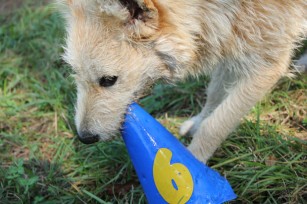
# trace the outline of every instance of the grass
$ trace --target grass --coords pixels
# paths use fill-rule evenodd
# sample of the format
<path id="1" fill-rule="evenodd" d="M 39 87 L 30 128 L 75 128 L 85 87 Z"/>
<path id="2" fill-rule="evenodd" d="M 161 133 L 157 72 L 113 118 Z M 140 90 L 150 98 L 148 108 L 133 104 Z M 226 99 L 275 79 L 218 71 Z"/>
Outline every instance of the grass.
<path id="1" fill-rule="evenodd" d="M 50 6 L 27 4 L 16 10 L 0 16 L 0 159 L 0 203 L 147 203 L 123 143 L 121 139 L 85 146 L 76 140 L 73 119 L 75 92 L 74 84 L 69 75 L 69 69 L 61 59 L 64 30 L 60 19 Z M 307 120 L 306 116 L 307 98 L 307 76 L 303 75 L 293 79 L 285 79 L 280 82 L 273 92 L 254 108 L 241 125 L 228 139 L 209 162 L 209 165 L 227 177 L 238 196 L 237 200 L 230 203 L 307 203 Z M 153 90 L 152 95 L 141 100 L 142 105 L 163 123 L 173 134 L 178 135 L 178 128 L 185 119 L 198 112 L 205 99 L 202 95 L 207 85 L 195 79 L 175 86 L 157 84 Z M 182 138 L 182 142 L 189 143 L 188 139 Z"/>

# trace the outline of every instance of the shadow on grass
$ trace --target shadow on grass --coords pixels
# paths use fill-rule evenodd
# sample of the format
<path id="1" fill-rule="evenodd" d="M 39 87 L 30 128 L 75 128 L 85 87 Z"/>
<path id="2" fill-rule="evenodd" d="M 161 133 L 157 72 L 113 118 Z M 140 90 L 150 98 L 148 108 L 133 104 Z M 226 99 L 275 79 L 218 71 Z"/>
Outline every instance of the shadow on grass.
<path id="1" fill-rule="evenodd" d="M 112 203 L 144 203 L 145 199 L 137 177 L 129 157 L 124 143 L 120 137 L 111 141 L 105 142 L 101 142 L 91 145 L 86 145 L 82 144 L 78 141 L 74 141 L 74 147 L 76 151 L 76 155 L 74 159 L 74 162 L 76 166 L 75 171 L 81 179 L 80 187 L 81 191 L 87 196 L 87 202 L 94 202 L 92 201 L 103 203 L 102 201 L 105 200 Z"/>

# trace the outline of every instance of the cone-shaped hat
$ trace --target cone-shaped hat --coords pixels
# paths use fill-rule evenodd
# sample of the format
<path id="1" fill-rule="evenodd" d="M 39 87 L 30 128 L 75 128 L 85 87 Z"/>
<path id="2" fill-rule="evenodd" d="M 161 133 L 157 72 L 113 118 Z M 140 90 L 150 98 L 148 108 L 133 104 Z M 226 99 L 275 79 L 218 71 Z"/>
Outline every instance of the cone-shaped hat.
<path id="1" fill-rule="evenodd" d="M 122 134 L 128 150 L 131 159 L 148 201 L 151 204 L 159 204 L 168 203 L 173 204 L 193 203 L 207 204 L 205 203 L 218 204 L 237 198 L 227 180 L 218 173 L 199 161 L 168 131 L 157 121 L 139 106 L 135 103 L 128 108 L 123 129 Z"/>

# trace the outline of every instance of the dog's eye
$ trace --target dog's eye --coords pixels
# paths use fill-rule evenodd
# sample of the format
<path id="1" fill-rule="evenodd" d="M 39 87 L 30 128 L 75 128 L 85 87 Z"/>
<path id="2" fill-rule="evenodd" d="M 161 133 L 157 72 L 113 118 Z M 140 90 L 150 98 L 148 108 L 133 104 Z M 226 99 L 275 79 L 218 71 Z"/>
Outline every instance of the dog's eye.
<path id="1" fill-rule="evenodd" d="M 118 78 L 117 76 L 104 76 L 100 78 L 99 81 L 99 85 L 102 87 L 108 87 L 113 86 L 116 82 Z"/>

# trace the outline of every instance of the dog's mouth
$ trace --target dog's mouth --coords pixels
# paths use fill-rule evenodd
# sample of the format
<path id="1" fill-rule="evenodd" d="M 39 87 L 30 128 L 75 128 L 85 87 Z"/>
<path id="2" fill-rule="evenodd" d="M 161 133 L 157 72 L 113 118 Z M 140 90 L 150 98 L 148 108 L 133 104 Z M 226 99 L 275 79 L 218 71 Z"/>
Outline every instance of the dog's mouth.
<path id="1" fill-rule="evenodd" d="M 92 144 L 96 143 L 100 141 L 104 141 L 105 142 L 110 141 L 117 137 L 118 135 L 116 134 L 111 136 L 107 138 L 102 136 L 98 134 L 89 134 L 84 136 L 80 136 L 78 133 L 78 137 L 79 141 L 83 143 L 84 144 Z M 118 132 L 120 132 L 119 130 Z"/>
<path id="2" fill-rule="evenodd" d="M 122 134 L 125 121 L 126 115 L 131 104 L 134 103 L 139 103 L 140 100 L 150 94 L 150 91 L 153 85 L 152 81 L 151 83 L 147 83 L 145 87 L 144 86 L 142 90 L 137 91 L 133 94 L 133 98 L 131 102 L 126 105 L 125 111 L 119 118 L 119 125 L 118 129 L 114 131 L 115 132 L 108 135 L 106 135 L 101 132 L 96 132 L 94 133 L 89 130 L 78 131 L 77 138 L 78 136 L 79 141 L 83 143 L 84 144 L 92 144 L 96 143 L 100 141 L 109 141 L 120 136 Z"/>
<path id="3" fill-rule="evenodd" d="M 100 136 L 98 135 L 94 135 L 89 133 L 81 136 L 78 134 L 78 137 L 79 141 L 80 141 L 85 144 L 92 144 L 98 142 L 100 140 Z"/>
<path id="4" fill-rule="evenodd" d="M 96 143 L 100 141 L 110 141 L 120 136 L 123 130 L 123 128 L 127 112 L 130 106 L 131 103 L 127 105 L 125 113 L 120 118 L 119 126 L 117 130 L 115 130 L 113 134 L 107 135 L 100 133 L 95 134 L 90 132 L 91 131 L 78 131 L 77 138 L 78 136 L 79 141 L 83 143 L 84 144 L 92 144 Z"/>

